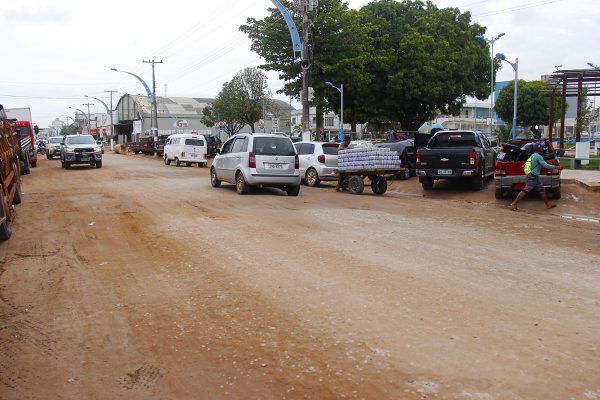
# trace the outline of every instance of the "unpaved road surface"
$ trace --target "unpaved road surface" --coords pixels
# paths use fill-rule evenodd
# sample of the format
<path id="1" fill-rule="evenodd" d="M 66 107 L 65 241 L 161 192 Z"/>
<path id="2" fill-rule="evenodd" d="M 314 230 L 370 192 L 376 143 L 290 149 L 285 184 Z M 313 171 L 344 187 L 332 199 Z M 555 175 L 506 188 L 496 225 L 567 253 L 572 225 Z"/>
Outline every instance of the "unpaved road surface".
<path id="1" fill-rule="evenodd" d="M 600 223 L 573 216 L 600 217 L 600 195 L 565 184 L 559 207 L 547 212 L 539 199 L 525 199 L 519 212 L 508 211 L 509 200 L 495 201 L 491 181 L 483 192 L 441 186 L 424 197 L 416 178 L 393 182 L 386 195 L 336 193 L 330 183 L 321 188 L 302 187 L 299 197 L 288 197 L 276 189 L 261 190 L 240 197 L 231 185 L 211 188 L 207 168 L 165 166 L 158 158 L 106 153 L 102 170 L 84 166 L 62 171 L 58 160 L 43 160 L 23 181 L 24 195 L 10 241 L 0 244 L 0 399 L 6 399 L 457 399 L 600 399 Z"/>

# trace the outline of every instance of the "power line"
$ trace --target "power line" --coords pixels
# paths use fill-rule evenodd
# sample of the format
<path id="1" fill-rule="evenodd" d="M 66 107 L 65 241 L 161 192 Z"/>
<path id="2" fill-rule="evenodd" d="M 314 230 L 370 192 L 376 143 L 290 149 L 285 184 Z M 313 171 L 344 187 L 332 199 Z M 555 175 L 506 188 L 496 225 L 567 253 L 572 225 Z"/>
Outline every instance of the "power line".
<path id="1" fill-rule="evenodd" d="M 473 14 L 473 18 L 477 18 L 489 16 L 506 13 L 511 12 L 519 11 L 530 8 L 542 6 L 554 3 L 561 1 L 566 1 L 564 0 L 545 0 L 540 2 L 526 5 L 521 5 L 504 9 L 477 14 Z"/>

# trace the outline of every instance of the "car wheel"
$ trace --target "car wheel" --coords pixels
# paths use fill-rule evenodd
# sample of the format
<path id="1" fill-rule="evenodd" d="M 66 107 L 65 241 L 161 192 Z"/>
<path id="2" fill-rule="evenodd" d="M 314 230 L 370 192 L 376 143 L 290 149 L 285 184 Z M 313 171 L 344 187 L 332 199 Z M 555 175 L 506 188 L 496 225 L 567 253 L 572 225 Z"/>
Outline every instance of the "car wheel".
<path id="1" fill-rule="evenodd" d="M 217 177 L 215 168 L 211 168 L 210 175 L 211 179 L 211 183 L 212 187 L 219 187 L 221 184 L 221 182 Z"/>
<path id="2" fill-rule="evenodd" d="M 175 165 L 176 167 L 180 167 L 181 165 L 181 161 L 177 158 L 175 158 Z"/>
<path id="3" fill-rule="evenodd" d="M 236 176 L 236 189 L 238 193 L 238 194 L 243 195 L 248 193 L 248 185 L 245 180 L 242 172 L 238 172 Z"/>
<path id="4" fill-rule="evenodd" d="M 384 176 L 376 176 L 378 175 L 370 177 L 371 181 L 371 189 L 374 194 L 380 195 L 384 194 L 387 190 L 387 181 Z"/>
<path id="5" fill-rule="evenodd" d="M 297 186 L 289 186 L 285 188 L 285 190 L 288 196 L 298 196 L 298 195 L 300 191 L 300 187 L 299 185 Z"/>
<path id="6" fill-rule="evenodd" d="M 434 179 L 429 177 L 421 177 L 420 180 L 423 190 L 432 190 L 434 185 Z"/>
<path id="7" fill-rule="evenodd" d="M 499 188 L 496 188 L 495 191 L 495 198 L 498 199 L 502 199 L 504 194 L 503 190 Z"/>
<path id="8" fill-rule="evenodd" d="M 165 153 L 164 158 L 164 164 L 166 165 L 170 165 L 171 161 L 167 156 Z"/>
<path id="9" fill-rule="evenodd" d="M 2 218 L 5 220 L 0 225 L 0 241 L 8 240 L 11 236 L 11 230 L 9 224 L 9 211 L 4 199 L 2 193 L 0 193 L 0 218 Z"/>
<path id="10" fill-rule="evenodd" d="M 350 193 L 354 194 L 359 195 L 364 191 L 364 182 L 362 177 L 358 176 L 353 176 L 349 178 L 348 183 L 348 188 L 350 192 Z"/>
<path id="11" fill-rule="evenodd" d="M 314 168 L 312 168 L 307 171 L 306 176 L 306 184 L 311 187 L 315 187 L 320 185 L 320 178 L 317 172 Z"/>
<path id="12" fill-rule="evenodd" d="M 552 198 L 558 200 L 561 198 L 561 190 L 560 186 L 558 187 L 553 189 L 552 192 Z"/>
<path id="13" fill-rule="evenodd" d="M 102 168 L 102 160 L 100 160 L 95 163 L 96 168 Z"/>
<path id="14" fill-rule="evenodd" d="M 485 173 L 485 166 L 481 164 L 479 174 L 475 177 L 473 178 L 472 185 L 475 190 L 483 190 L 485 186 L 485 182 L 486 178 Z"/>

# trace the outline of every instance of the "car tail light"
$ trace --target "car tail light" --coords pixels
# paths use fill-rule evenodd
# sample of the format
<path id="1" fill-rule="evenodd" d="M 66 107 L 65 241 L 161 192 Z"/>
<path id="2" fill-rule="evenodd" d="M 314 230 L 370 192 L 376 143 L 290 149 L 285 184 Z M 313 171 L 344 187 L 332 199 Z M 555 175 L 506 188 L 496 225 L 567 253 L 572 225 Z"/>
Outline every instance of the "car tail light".
<path id="1" fill-rule="evenodd" d="M 255 154 L 253 152 L 249 152 L 249 168 L 256 168 L 256 163 Z"/>
<path id="2" fill-rule="evenodd" d="M 416 154 L 416 158 L 415 163 L 416 163 L 416 167 L 421 167 L 421 154 L 417 152 Z"/>
<path id="3" fill-rule="evenodd" d="M 299 169 L 299 159 L 298 155 L 295 155 L 295 163 L 294 167 L 295 169 Z"/>
<path id="4" fill-rule="evenodd" d="M 476 165 L 476 153 L 473 151 L 469 153 L 469 164 L 472 168 L 473 167 Z"/>
<path id="5" fill-rule="evenodd" d="M 319 155 L 318 158 L 318 162 L 321 163 L 325 163 L 325 155 Z"/>
<path id="6" fill-rule="evenodd" d="M 181 157 L 184 158 L 185 157 L 185 153 L 183 150 L 181 153 Z"/>
<path id="7" fill-rule="evenodd" d="M 495 176 L 506 176 L 506 170 L 504 169 L 496 169 L 495 172 Z"/>

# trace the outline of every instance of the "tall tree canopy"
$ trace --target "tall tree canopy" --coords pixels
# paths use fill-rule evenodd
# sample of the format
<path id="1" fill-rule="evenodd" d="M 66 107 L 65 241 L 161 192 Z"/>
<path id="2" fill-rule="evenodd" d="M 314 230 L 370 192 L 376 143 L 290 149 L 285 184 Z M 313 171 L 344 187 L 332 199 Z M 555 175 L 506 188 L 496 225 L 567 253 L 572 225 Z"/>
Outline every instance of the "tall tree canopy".
<path id="1" fill-rule="evenodd" d="M 517 103 L 517 125 L 528 127 L 533 133 L 537 132 L 535 126 L 540 125 L 548 125 L 550 116 L 549 113 L 549 107 L 550 97 L 542 93 L 552 91 L 552 86 L 545 82 L 541 81 L 529 81 L 519 80 L 518 84 Z M 495 111 L 500 118 L 508 123 L 513 121 L 514 101 L 514 80 L 501 89 L 495 104 Z M 560 117 L 560 101 L 555 100 L 555 108 L 554 117 L 552 122 L 556 122 Z"/>
<path id="2" fill-rule="evenodd" d="M 403 129 L 415 130 L 424 122 L 432 118 L 437 110 L 449 114 L 456 114 L 468 96 L 484 99 L 489 95 L 490 67 L 489 47 L 485 41 L 475 39 L 476 35 L 485 33 L 485 28 L 471 23 L 469 12 L 462 13 L 456 8 L 438 9 L 432 2 L 383 0 L 371 2 L 358 11 L 348 10 L 347 4 L 340 0 L 320 0 L 317 12 L 312 18 L 312 80 L 317 108 L 339 110 L 339 92 L 325 86 L 327 80 L 337 85 L 344 83 L 345 105 L 351 122 L 368 122 L 373 123 L 400 122 Z M 287 82 L 282 92 L 296 97 L 301 87 L 301 71 L 298 59 L 293 57 L 287 26 L 276 9 L 271 9 L 271 14 L 263 20 L 250 19 L 240 28 L 252 41 L 252 49 L 267 61 L 259 68 L 281 72 L 279 78 Z M 290 12 L 295 13 L 292 2 L 282 2 Z M 296 25 L 301 26 L 300 15 L 294 15 Z"/>

